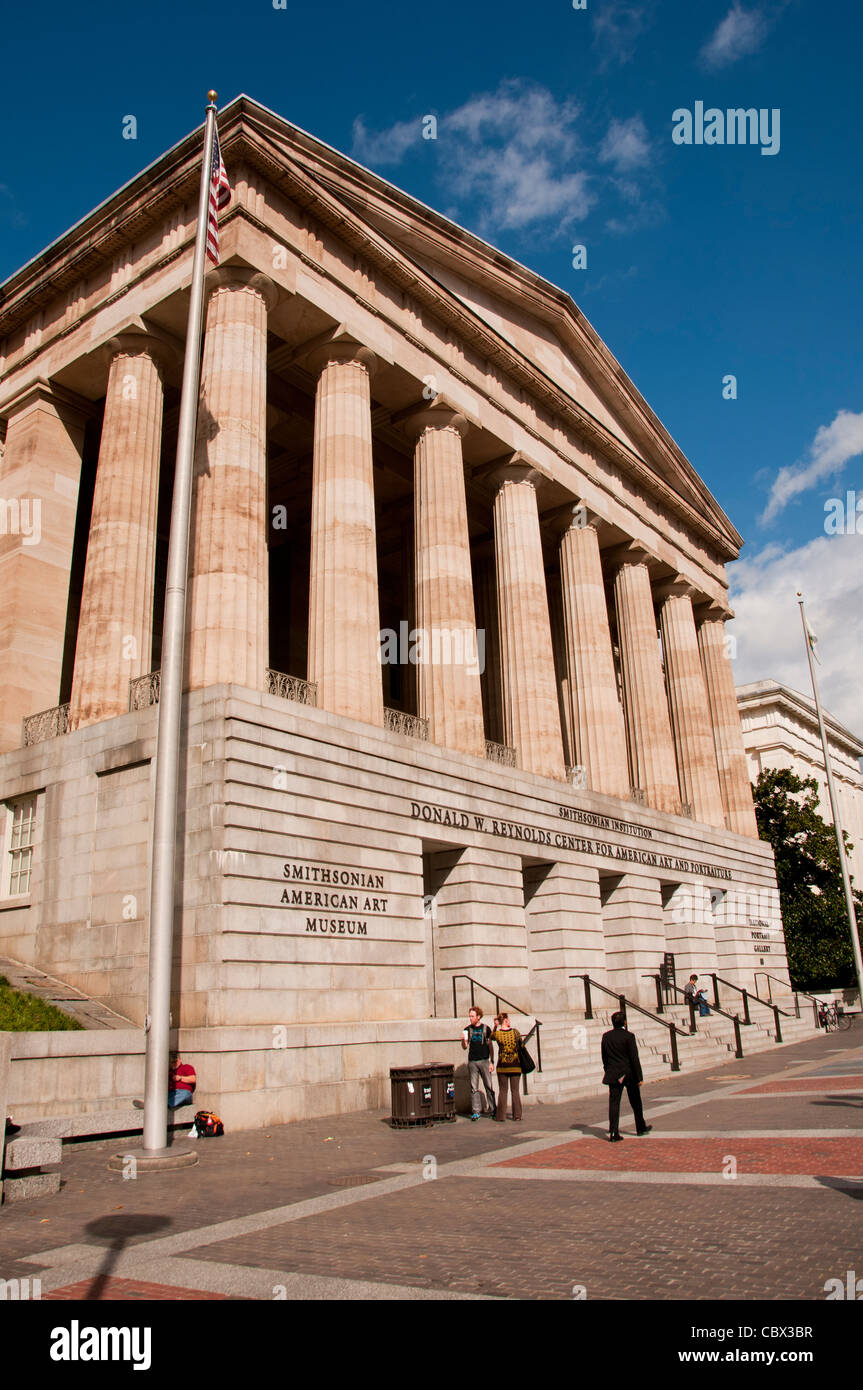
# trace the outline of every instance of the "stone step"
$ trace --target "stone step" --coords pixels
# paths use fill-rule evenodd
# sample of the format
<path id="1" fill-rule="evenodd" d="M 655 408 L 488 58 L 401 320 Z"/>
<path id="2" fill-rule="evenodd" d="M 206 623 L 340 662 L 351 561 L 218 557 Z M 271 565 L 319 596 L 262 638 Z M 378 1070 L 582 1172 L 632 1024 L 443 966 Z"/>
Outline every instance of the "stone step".
<path id="1" fill-rule="evenodd" d="M 60 1139 L 80 1138 L 107 1134 L 142 1131 L 144 1111 L 128 1105 L 129 1107 L 98 1111 L 70 1116 L 55 1116 L 21 1125 L 21 1139 L 52 1138 Z M 194 1102 L 171 1113 L 168 1123 L 169 1128 L 190 1128 L 196 1111 L 203 1107 Z"/>
<path id="2" fill-rule="evenodd" d="M 15 1137 L 6 1143 L 4 1158 L 4 1172 L 6 1173 L 58 1164 L 62 1162 L 62 1139 L 34 1137 L 23 1134 L 23 1126 L 21 1137 Z"/>
<path id="3" fill-rule="evenodd" d="M 54 1195 L 59 1191 L 61 1179 L 59 1172 L 28 1174 L 20 1176 L 3 1178 L 3 1202 L 7 1204 Z"/>

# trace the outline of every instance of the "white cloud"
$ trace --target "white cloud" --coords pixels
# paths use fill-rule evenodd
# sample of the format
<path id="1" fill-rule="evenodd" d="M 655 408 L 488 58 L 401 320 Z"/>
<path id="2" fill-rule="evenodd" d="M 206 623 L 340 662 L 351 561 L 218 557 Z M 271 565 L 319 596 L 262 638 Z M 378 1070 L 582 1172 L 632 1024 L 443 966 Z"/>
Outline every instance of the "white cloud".
<path id="1" fill-rule="evenodd" d="M 765 14 L 759 9 L 745 9 L 735 0 L 730 9 L 710 38 L 701 49 L 699 57 L 705 66 L 713 70 L 728 66 L 758 49 L 766 36 L 769 24 Z"/>
<path id="2" fill-rule="evenodd" d="M 523 227 L 553 221 L 559 231 L 584 218 L 596 201 L 587 170 L 581 166 L 583 149 L 575 127 L 581 110 L 571 99 L 558 102 L 548 89 L 514 80 L 504 81 L 496 91 L 477 95 L 458 108 L 439 117 L 436 145 L 441 179 L 445 177 L 448 191 L 479 207 L 477 221 L 484 231 Z M 398 163 L 421 136 L 421 120 L 402 122 L 380 133 L 369 133 L 360 117 L 354 124 L 354 156 L 372 164 Z"/>
<path id="3" fill-rule="evenodd" d="M 638 3 L 628 0 L 601 0 L 593 9 L 592 27 L 594 44 L 600 55 L 600 67 L 607 67 L 613 62 L 624 64 L 632 59 L 639 38 L 652 21 L 651 8 L 642 0 Z"/>
<path id="4" fill-rule="evenodd" d="M 600 146 L 598 158 L 600 162 L 611 164 L 619 174 L 626 174 L 649 163 L 651 154 L 650 144 L 646 127 L 642 117 L 637 115 L 625 120 L 613 120 Z"/>
<path id="5" fill-rule="evenodd" d="M 356 117 L 353 126 L 353 148 L 354 157 L 367 165 L 376 166 L 399 163 L 411 146 L 418 143 L 422 137 L 422 118 L 400 122 L 380 132 L 368 132 L 362 117 Z"/>
<path id="6" fill-rule="evenodd" d="M 863 412 L 855 413 L 844 409 L 839 411 L 830 425 L 819 428 L 810 447 L 808 460 L 782 467 L 773 482 L 766 507 L 760 519 L 762 524 L 770 523 L 793 498 L 807 491 L 826 478 L 837 476 L 849 460 L 863 453 Z"/>
<path id="7" fill-rule="evenodd" d="M 833 537 L 821 536 L 793 550 L 773 544 L 729 566 L 731 604 L 737 615 L 728 632 L 736 638 L 734 677 L 736 685 L 763 679 L 775 679 L 811 697 L 811 685 L 796 592 L 803 591 L 808 621 L 817 638 L 818 665 L 817 674 L 823 705 L 855 734 L 863 736 L 863 707 L 860 696 L 863 674 L 863 536 L 839 535 Z"/>
<path id="8" fill-rule="evenodd" d="M 495 91 L 479 93 L 455 109 L 437 116 L 437 138 L 430 142 L 436 157 L 436 177 L 457 205 L 448 215 L 474 226 L 492 241 L 502 230 L 547 227 L 552 235 L 566 232 L 590 213 L 604 192 L 615 198 L 626 214 L 607 224 L 612 231 L 625 232 L 663 220 L 664 212 L 653 193 L 648 199 L 644 188 L 654 181 L 651 168 L 653 148 L 642 116 L 612 120 L 599 144 L 582 136 L 583 112 L 573 99 L 558 100 L 547 88 L 515 79 L 503 81 Z M 400 122 L 380 132 L 368 131 L 362 116 L 354 121 L 353 155 L 373 167 L 401 162 L 422 140 L 422 118 Z"/>
<path id="9" fill-rule="evenodd" d="M 580 108 L 570 100 L 558 103 L 548 90 L 511 81 L 503 83 L 496 92 L 481 94 L 441 119 L 440 139 L 455 139 L 455 158 L 446 165 L 456 192 L 466 198 L 476 198 L 481 204 L 483 226 L 517 228 L 554 219 L 561 228 L 584 217 L 595 201 L 586 171 L 566 169 L 582 148 L 575 129 Z"/>

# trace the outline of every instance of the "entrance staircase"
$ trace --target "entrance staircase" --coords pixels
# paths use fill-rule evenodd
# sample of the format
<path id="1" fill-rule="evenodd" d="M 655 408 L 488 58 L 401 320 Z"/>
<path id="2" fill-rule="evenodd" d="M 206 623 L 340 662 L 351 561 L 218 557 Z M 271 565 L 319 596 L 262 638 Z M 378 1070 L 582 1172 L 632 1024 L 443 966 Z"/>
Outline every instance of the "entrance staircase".
<path id="1" fill-rule="evenodd" d="M 541 1104 L 606 1094 L 602 1084 L 601 1037 L 611 1026 L 611 1016 L 618 1006 L 610 997 L 599 1003 L 594 994 L 593 1019 L 586 1020 L 583 1009 L 543 1017 L 541 1035 L 543 1071 L 529 1077 L 529 1091 Z M 677 1048 L 681 1074 L 711 1069 L 736 1057 L 733 1021 L 716 1013 L 696 1018 L 697 1033 L 691 1034 L 688 1006 L 676 1004 L 667 1006 L 663 1017 L 678 1027 Z M 656 1019 L 631 1010 L 627 1023 L 637 1040 L 645 1083 L 671 1074 L 672 1061 L 669 1030 Z M 744 1058 L 777 1046 L 773 1011 L 750 997 L 750 1026 L 741 1021 L 740 1032 Z M 802 1000 L 799 1019 L 796 1015 L 793 995 L 773 997 L 783 1014 L 780 1018 L 783 1045 L 808 1039 L 818 1031 L 811 1008 Z M 739 1011 L 732 998 L 723 995 L 722 1005 L 730 1014 Z"/>

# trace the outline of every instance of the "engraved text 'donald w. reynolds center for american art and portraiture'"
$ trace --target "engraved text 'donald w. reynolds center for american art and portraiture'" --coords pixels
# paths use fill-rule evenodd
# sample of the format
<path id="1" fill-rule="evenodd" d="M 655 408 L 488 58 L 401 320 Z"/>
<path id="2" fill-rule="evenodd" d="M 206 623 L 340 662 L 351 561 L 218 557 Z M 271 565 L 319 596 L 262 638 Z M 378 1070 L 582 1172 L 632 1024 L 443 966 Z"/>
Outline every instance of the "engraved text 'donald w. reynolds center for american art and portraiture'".
<path id="1" fill-rule="evenodd" d="M 208 274 L 192 515 L 172 1020 L 233 1123 L 262 1123 L 383 1103 L 389 1065 L 445 1056 L 473 980 L 544 1022 L 543 1059 L 578 1064 L 568 1024 L 584 1016 L 581 974 L 650 1005 L 660 964 L 673 953 L 679 982 L 694 970 L 752 988 L 756 969 L 788 981 L 772 854 L 757 834 L 726 638 L 727 565 L 742 538 L 568 294 L 244 96 L 220 113 L 221 148 L 234 193 L 220 220 L 221 264 Z M 198 129 L 6 282 L 0 300 L 0 500 L 0 840 L 0 951 L 99 1000 L 140 1031 L 146 1015 L 150 836 L 166 556 L 201 149 Z"/>

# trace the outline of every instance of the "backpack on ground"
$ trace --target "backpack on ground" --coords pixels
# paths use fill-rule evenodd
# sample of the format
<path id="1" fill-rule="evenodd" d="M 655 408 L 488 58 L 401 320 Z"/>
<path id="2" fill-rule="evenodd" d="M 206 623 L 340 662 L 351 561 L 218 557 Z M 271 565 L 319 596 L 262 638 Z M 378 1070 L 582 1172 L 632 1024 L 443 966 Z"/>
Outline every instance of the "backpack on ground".
<path id="1" fill-rule="evenodd" d="M 198 1137 L 218 1137 L 224 1135 L 224 1127 L 220 1118 L 212 1112 L 200 1111 L 195 1114 L 194 1122 Z"/>

